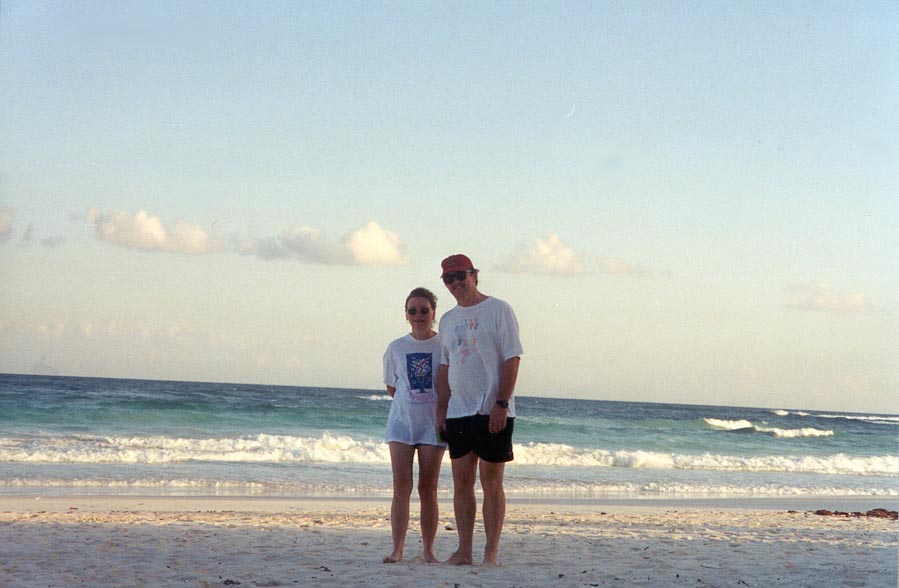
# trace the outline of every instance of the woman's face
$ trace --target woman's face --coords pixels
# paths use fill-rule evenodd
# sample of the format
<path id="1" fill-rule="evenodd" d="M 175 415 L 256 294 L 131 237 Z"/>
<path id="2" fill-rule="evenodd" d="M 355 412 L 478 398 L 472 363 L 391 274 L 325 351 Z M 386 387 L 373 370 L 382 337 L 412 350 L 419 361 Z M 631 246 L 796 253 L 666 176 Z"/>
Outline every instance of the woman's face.
<path id="1" fill-rule="evenodd" d="M 414 297 L 409 299 L 406 305 L 406 319 L 413 327 L 417 326 L 430 327 L 434 319 L 434 310 L 427 299 L 422 297 Z"/>

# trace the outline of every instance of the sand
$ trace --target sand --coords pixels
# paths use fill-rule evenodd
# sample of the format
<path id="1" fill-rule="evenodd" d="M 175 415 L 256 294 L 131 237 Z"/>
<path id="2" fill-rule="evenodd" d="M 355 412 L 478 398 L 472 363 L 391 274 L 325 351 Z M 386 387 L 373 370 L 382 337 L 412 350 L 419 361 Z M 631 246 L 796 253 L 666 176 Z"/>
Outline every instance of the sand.
<path id="1" fill-rule="evenodd" d="M 428 564 L 421 561 L 416 519 L 413 515 L 404 562 L 384 565 L 380 559 L 390 551 L 389 500 L 123 497 L 117 496 L 57 497 L 19 496 L 0 498 L 0 585 L 4 588 L 35 587 L 286 586 L 487 588 L 635 586 L 684 587 L 862 586 L 897 587 L 897 522 L 889 519 L 833 517 L 769 508 L 629 503 L 598 504 L 509 501 L 499 567 Z M 441 502 L 441 525 L 436 544 L 437 556 L 448 557 L 456 544 L 450 503 Z M 479 521 L 475 538 L 476 558 L 483 547 L 483 531 Z"/>

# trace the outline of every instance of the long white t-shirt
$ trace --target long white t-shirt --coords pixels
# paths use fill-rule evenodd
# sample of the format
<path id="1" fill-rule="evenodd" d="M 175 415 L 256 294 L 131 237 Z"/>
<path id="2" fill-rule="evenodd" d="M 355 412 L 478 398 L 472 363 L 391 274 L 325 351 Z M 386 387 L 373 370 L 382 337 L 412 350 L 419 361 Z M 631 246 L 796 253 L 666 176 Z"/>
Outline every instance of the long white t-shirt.
<path id="1" fill-rule="evenodd" d="M 436 439 L 436 408 L 437 404 L 436 383 L 441 344 L 439 335 L 425 340 L 417 340 L 409 334 L 393 341 L 388 346 L 383 358 L 384 372 L 384 384 L 396 388 L 388 416 L 386 441 L 409 444 L 444 445 Z"/>
<path id="2" fill-rule="evenodd" d="M 456 306 L 442 316 L 439 324 L 442 346 L 441 364 L 449 366 L 449 385 L 451 392 L 447 413 L 447 418 L 456 418 L 478 414 L 490 414 L 496 402 L 500 381 L 501 366 L 506 360 L 521 355 L 523 351 L 520 340 L 518 322 L 509 304 L 497 298 L 490 297 L 471 307 Z M 508 417 L 515 417 L 514 396 L 509 405 Z"/>

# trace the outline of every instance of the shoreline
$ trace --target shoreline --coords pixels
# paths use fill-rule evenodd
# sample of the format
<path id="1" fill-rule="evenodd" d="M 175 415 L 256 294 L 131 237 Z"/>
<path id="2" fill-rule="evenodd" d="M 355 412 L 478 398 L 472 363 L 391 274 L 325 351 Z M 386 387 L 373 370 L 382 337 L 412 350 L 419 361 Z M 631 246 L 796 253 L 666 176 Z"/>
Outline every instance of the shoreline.
<path id="1" fill-rule="evenodd" d="M 789 497 L 644 498 L 560 498 L 538 497 L 531 498 L 507 497 L 507 506 L 536 509 L 550 507 L 577 512 L 590 512 L 603 509 L 634 510 L 687 509 L 759 510 L 814 512 L 820 509 L 836 511 L 867 511 L 875 509 L 899 510 L 899 497 L 845 496 Z M 33 493 L 0 494 L 0 511 L 28 512 L 39 503 L 42 509 L 78 503 L 87 508 L 105 508 L 111 503 L 123 502 L 148 508 L 153 505 L 182 510 L 195 510 L 200 502 L 232 510 L 235 505 L 253 511 L 277 510 L 276 505 L 290 507 L 319 504 L 345 508 L 365 506 L 390 508 L 391 496 L 293 496 L 223 495 L 184 495 L 89 493 Z M 452 508 L 452 497 L 439 496 L 440 509 Z M 478 494 L 479 505 L 483 498 Z M 418 499 L 413 494 L 412 503 Z"/>
<path id="2" fill-rule="evenodd" d="M 339 498 L 321 497 L 305 498 L 81 495 L 45 496 L 5 496 L 0 503 L 0 585 L 13 587 L 52 586 L 89 587 L 182 585 L 189 586 L 382 586 L 402 588 L 424 585 L 469 588 L 624 586 L 790 586 L 803 585 L 896 587 L 898 545 L 895 520 L 818 516 L 806 509 L 739 499 L 731 501 L 605 501 L 509 500 L 498 567 L 426 564 L 420 560 L 417 499 L 413 497 L 405 560 L 397 564 L 380 563 L 390 549 L 389 499 L 359 497 Z M 456 545 L 451 501 L 442 500 L 436 550 L 439 557 L 447 558 Z M 863 511 L 863 500 L 838 501 L 814 499 L 809 509 Z M 475 529 L 475 560 L 479 562 L 484 540 L 480 514 Z M 895 508 L 881 499 L 872 508 Z"/>

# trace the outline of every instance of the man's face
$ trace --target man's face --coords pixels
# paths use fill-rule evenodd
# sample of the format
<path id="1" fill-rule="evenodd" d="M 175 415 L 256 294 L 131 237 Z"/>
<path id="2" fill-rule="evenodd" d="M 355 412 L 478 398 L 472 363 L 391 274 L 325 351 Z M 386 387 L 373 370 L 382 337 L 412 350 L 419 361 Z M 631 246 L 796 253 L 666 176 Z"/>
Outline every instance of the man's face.
<path id="1" fill-rule="evenodd" d="M 462 303 L 468 300 L 477 292 L 476 285 L 476 278 L 474 270 L 448 272 L 443 276 L 443 280 L 447 288 L 457 301 L 457 302 Z"/>

